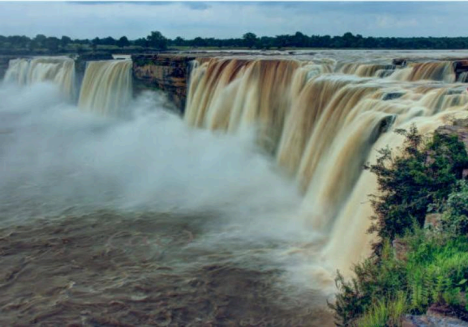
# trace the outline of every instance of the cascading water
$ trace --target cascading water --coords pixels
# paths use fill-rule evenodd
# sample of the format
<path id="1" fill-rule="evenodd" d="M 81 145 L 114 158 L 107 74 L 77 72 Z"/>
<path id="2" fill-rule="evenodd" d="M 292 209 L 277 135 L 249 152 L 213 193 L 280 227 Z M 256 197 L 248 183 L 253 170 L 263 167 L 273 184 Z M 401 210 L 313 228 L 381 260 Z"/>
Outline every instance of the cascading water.
<path id="1" fill-rule="evenodd" d="M 278 140 L 282 132 L 283 122 L 292 100 L 291 95 L 295 93 L 293 79 L 293 74 L 301 64 L 295 61 L 268 61 L 230 60 L 218 60 L 214 59 L 202 63 L 193 70 L 185 115 L 185 119 L 189 125 L 233 132 L 252 126 L 253 122 L 260 129 L 259 138 L 265 149 L 271 153 L 275 152 Z"/>
<path id="2" fill-rule="evenodd" d="M 38 57 L 40 58 L 26 59 L 14 59 L 9 62 L 9 66 L 5 74 L 4 81 L 6 83 L 12 83 L 20 85 L 30 85 L 42 82 L 51 82 L 59 86 L 63 94 L 71 100 L 75 97 L 75 60 L 65 57 Z"/>
<path id="3" fill-rule="evenodd" d="M 455 82 L 456 76 L 453 67 L 453 63 L 449 61 L 439 61 L 435 62 L 412 63 L 407 67 L 396 71 L 391 77 L 393 79 L 403 81 L 417 81 L 424 80 L 443 81 L 449 83 Z"/>
<path id="4" fill-rule="evenodd" d="M 132 96 L 131 60 L 111 60 L 107 61 L 92 61 L 87 64 L 78 99 L 78 105 L 81 110 L 85 111 L 89 111 L 106 116 L 115 116 L 122 115 L 130 101 Z M 67 99 L 76 101 L 75 72 L 75 60 L 65 57 L 42 57 L 30 59 L 15 59 L 10 61 L 9 66 L 5 74 L 4 83 L 21 85 L 22 86 L 31 85 L 43 82 L 51 82 L 59 86 L 62 93 Z"/>
<path id="5" fill-rule="evenodd" d="M 88 62 L 82 83 L 79 97 L 78 106 L 81 110 L 86 111 L 93 112 L 100 115 L 107 116 L 118 116 L 124 114 L 125 110 L 131 99 L 132 95 L 132 78 L 131 74 L 132 60 L 112 60 L 110 61 L 96 61 Z"/>
<path id="6" fill-rule="evenodd" d="M 2 163 L 0 171 L 0 241 L 7 254 L 0 258 L 13 277 L 2 286 L 3 325 L 26 325 L 32 321 L 50 325 L 127 323 L 134 326 L 157 322 L 184 325 L 197 320 L 201 324 L 327 326 L 332 320 L 328 311 L 322 309 L 327 295 L 330 276 L 339 268 L 346 276 L 351 266 L 369 253 L 373 236 L 366 233 L 373 210 L 366 195 L 377 192 L 375 176 L 361 168 L 366 161 L 375 162 L 380 148 L 398 146 L 403 139 L 391 130 L 416 124 L 424 134 L 458 115 L 467 116 L 468 95 L 463 84 L 456 83 L 451 62 L 410 63 L 404 67 L 389 64 L 386 59 L 358 63 L 346 53 L 344 59 L 315 56 L 313 60 L 203 58 L 193 62 L 184 121 L 164 109 L 164 99 L 149 91 L 132 100 L 131 61 L 101 61 L 88 63 L 77 107 L 58 97 L 58 87 L 68 85 L 68 70 L 57 61 L 12 60 L 7 80 L 29 87 L 0 86 L 0 150 Z M 124 119 L 103 119 L 95 116 L 117 116 L 136 109 Z M 30 288 L 39 275 L 42 279 L 31 295 Z M 459 83 L 467 78 L 458 72 Z"/>
<path id="7" fill-rule="evenodd" d="M 462 72 L 458 78 L 457 81 L 460 82 L 464 83 L 468 82 L 468 72 Z"/>
<path id="8" fill-rule="evenodd" d="M 356 75 L 360 77 L 384 77 L 392 73 L 395 69 L 395 65 L 372 64 L 352 63 L 348 63 L 343 65 L 343 66 L 339 68 L 339 73 L 346 74 L 352 74 Z"/>
<path id="9" fill-rule="evenodd" d="M 266 59 L 262 60 L 212 59 L 199 61 L 193 67 L 185 116 L 185 121 L 192 126 L 238 133 L 241 126 L 256 128 L 259 132 L 259 144 L 275 157 L 278 164 L 289 175 L 295 177 L 298 186 L 304 195 L 301 211 L 309 225 L 329 236 L 328 244 L 323 251 L 324 264 L 347 273 L 352 265 L 369 254 L 372 237 L 366 234 L 372 212 L 367 196 L 376 191 L 374 177 L 363 169 L 363 164 L 376 158 L 376 150 L 387 145 L 396 146 L 402 142 L 391 130 L 415 123 L 424 132 L 429 132 L 441 124 L 451 115 L 466 115 L 468 96 L 455 83 L 455 73 L 451 62 L 432 62 L 411 64 L 403 68 L 382 64 L 340 64 Z"/>

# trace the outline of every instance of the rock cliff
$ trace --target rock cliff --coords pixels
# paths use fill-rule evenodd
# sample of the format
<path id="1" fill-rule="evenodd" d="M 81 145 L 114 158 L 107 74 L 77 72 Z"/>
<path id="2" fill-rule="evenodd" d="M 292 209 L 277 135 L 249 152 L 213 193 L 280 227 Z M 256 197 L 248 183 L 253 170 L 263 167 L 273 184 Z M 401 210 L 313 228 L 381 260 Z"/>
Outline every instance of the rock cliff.
<path id="1" fill-rule="evenodd" d="M 168 99 L 172 101 L 182 114 L 185 106 L 187 91 L 187 86 L 190 70 L 190 62 L 196 58 L 192 56 L 164 54 L 156 54 L 152 55 L 132 55 L 133 65 L 134 89 L 136 93 L 146 89 L 157 89 L 162 91 L 167 95 Z"/>

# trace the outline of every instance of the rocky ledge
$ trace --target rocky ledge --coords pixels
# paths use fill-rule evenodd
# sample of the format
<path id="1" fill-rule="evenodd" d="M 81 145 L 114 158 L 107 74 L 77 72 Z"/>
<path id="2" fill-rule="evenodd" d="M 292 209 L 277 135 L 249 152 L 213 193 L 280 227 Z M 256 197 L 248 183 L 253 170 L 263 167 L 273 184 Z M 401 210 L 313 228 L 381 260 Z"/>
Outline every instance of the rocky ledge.
<path id="1" fill-rule="evenodd" d="M 430 307 L 425 315 L 405 315 L 402 319 L 401 327 L 468 327 L 468 322 L 462 320 L 457 317 L 458 313 L 451 308 L 444 306 L 440 306 L 434 305 Z"/>
<path id="2" fill-rule="evenodd" d="M 146 89 L 153 90 L 155 89 L 163 91 L 167 96 L 169 100 L 173 102 L 182 114 L 185 106 L 187 91 L 187 86 L 190 70 L 190 62 L 194 60 L 194 56 L 163 54 L 155 54 L 151 55 L 132 55 L 133 65 L 133 77 L 134 91 L 139 92 Z"/>

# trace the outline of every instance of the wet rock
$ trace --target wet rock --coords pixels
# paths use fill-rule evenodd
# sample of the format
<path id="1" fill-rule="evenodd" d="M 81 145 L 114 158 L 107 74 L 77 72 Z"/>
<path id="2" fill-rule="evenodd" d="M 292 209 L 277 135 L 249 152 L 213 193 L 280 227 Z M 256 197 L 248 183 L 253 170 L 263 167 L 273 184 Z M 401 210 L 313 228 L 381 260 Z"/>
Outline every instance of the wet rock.
<path id="1" fill-rule="evenodd" d="M 459 119 L 454 121 L 452 125 L 446 125 L 439 127 L 436 131 L 437 134 L 444 135 L 454 135 L 458 136 L 458 139 L 465 144 L 465 148 L 466 148 L 468 152 L 468 118 L 466 119 Z"/>
<path id="2" fill-rule="evenodd" d="M 428 310 L 425 315 L 406 315 L 402 317 L 402 327 L 464 327 L 468 327 L 468 322 L 464 320 L 460 319 L 456 308 L 451 307 L 446 305 L 439 305 L 433 304 Z"/>
<path id="3" fill-rule="evenodd" d="M 393 240 L 392 245 L 394 250 L 395 258 L 398 260 L 402 261 L 406 261 L 407 257 L 408 249 L 408 244 L 404 241 L 401 239 L 397 238 Z"/>
<path id="4" fill-rule="evenodd" d="M 392 93 L 387 93 L 383 96 L 382 100 L 386 101 L 390 100 L 397 99 L 404 95 L 404 93 L 400 92 L 390 92 Z"/>
<path id="5" fill-rule="evenodd" d="M 442 215 L 438 213 L 432 213 L 427 215 L 426 215 L 424 223 L 424 229 L 437 230 L 441 229 L 441 225 L 442 223 L 441 221 Z"/>
<path id="6" fill-rule="evenodd" d="M 403 58 L 395 58 L 397 59 L 393 59 L 392 63 L 394 64 L 392 65 L 400 66 L 404 66 L 402 67 L 406 66 L 407 62 L 407 60 Z"/>
<path id="7" fill-rule="evenodd" d="M 468 72 L 468 60 L 460 60 L 454 62 L 454 69 L 456 76 L 457 80 L 461 74 L 467 72 Z"/>
<path id="8" fill-rule="evenodd" d="M 189 77 L 190 63 L 196 57 L 173 54 L 155 54 L 151 55 L 136 55 L 132 56 L 133 66 L 134 88 L 136 92 L 155 89 L 164 91 L 172 103 L 182 112 L 185 106 L 188 77 Z"/>
<path id="9" fill-rule="evenodd" d="M 462 172 L 462 177 L 463 179 L 467 179 L 468 177 L 468 169 L 464 169 Z"/>
<path id="10" fill-rule="evenodd" d="M 438 317 L 426 315 L 417 316 L 411 315 L 407 315 L 402 318 L 402 322 L 401 326 L 404 327 L 468 327 L 468 322 L 463 321 L 459 319 L 451 317 Z"/>

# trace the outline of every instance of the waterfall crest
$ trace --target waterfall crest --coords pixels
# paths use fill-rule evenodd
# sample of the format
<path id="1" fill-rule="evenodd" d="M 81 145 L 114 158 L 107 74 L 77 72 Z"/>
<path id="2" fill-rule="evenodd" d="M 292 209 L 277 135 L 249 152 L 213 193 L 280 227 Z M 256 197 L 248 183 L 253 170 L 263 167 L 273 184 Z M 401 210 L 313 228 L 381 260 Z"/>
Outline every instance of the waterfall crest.
<path id="1" fill-rule="evenodd" d="M 276 159 L 278 166 L 297 181 L 297 185 L 304 195 L 301 213 L 312 228 L 327 235 L 329 240 L 322 253 L 325 264 L 349 274 L 351 266 L 370 253 L 370 246 L 373 236 L 366 233 L 373 213 L 367 196 L 377 191 L 375 177 L 362 169 L 365 162 L 375 162 L 378 150 L 386 146 L 396 147 L 403 141 L 392 130 L 396 128 L 406 128 L 415 123 L 424 134 L 430 132 L 454 115 L 467 115 L 468 97 L 463 87 L 448 83 L 455 83 L 455 73 L 451 62 L 414 63 L 402 68 L 384 64 L 373 64 L 306 62 L 291 60 L 265 60 L 211 59 L 197 61 L 192 68 L 185 117 L 186 124 L 196 127 L 223 131 L 229 133 L 241 133 L 242 127 L 253 126 L 258 132 L 259 144 Z"/>
<path id="2" fill-rule="evenodd" d="M 81 110 L 91 112 L 105 116 L 118 116 L 123 114 L 132 97 L 132 76 L 131 74 L 132 60 L 111 60 L 109 61 L 96 61 L 88 62 L 82 83 L 79 98 L 78 105 Z"/>
<path id="3" fill-rule="evenodd" d="M 38 57 L 40 58 L 26 59 L 18 59 L 10 60 L 8 69 L 5 74 L 4 81 L 6 83 L 13 83 L 19 85 L 29 85 L 47 81 L 59 85 L 62 93 L 63 94 L 70 99 L 73 99 L 75 95 L 75 61 L 67 57 Z"/>
<path id="4" fill-rule="evenodd" d="M 255 130 L 258 144 L 296 184 L 303 197 L 300 213 L 310 228 L 328 237 L 328 242 L 322 252 L 324 263 L 348 273 L 350 267 L 369 253 L 372 236 L 366 233 L 372 211 L 367 194 L 377 193 L 375 177 L 363 169 L 364 162 L 375 162 L 379 149 L 386 146 L 397 147 L 403 140 L 391 130 L 416 124 L 421 131 L 429 133 L 455 116 L 465 115 L 468 107 L 468 95 L 462 83 L 468 79 L 466 72 L 457 75 L 452 61 L 413 62 L 400 66 L 383 62 L 369 63 L 344 62 L 324 58 L 307 61 L 284 59 L 201 58 L 195 61 L 191 71 L 184 120 L 189 126 L 229 133 L 243 133 L 247 130 Z M 82 110 L 104 116 L 119 116 L 124 115 L 132 97 L 132 61 L 128 60 L 88 61 L 78 100 L 78 107 Z M 64 95 L 71 99 L 75 97 L 75 65 L 73 60 L 65 57 L 41 58 L 11 60 L 5 76 L 5 82 L 26 85 L 47 81 L 59 85 Z"/>

